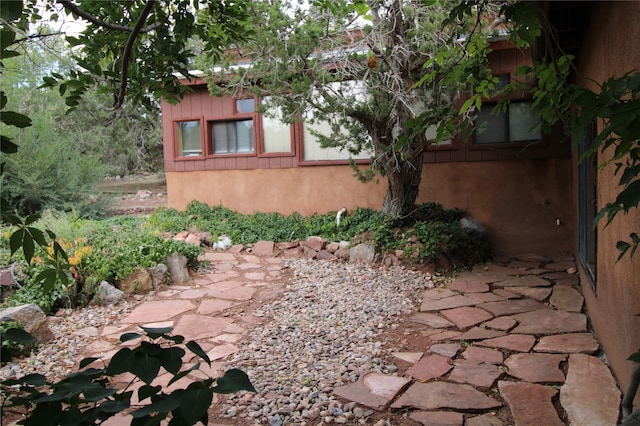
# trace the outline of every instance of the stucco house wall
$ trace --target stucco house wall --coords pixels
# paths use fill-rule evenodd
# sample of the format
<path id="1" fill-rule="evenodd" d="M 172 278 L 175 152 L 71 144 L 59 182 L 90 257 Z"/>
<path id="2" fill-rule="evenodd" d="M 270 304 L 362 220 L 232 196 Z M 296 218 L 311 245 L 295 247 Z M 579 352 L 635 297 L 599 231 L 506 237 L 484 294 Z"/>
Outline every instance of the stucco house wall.
<path id="1" fill-rule="evenodd" d="M 640 231 L 640 209 L 632 208 L 626 216 L 621 213 L 605 228 L 606 219 L 601 221 L 597 229 L 597 275 L 595 283 L 591 283 L 585 271 L 581 268 L 581 282 L 591 322 L 608 360 L 622 388 L 626 391 L 634 363 L 626 358 L 640 348 L 640 317 L 636 316 L 640 311 L 640 252 L 632 258 L 628 255 L 616 262 L 619 252 L 615 247 L 618 240 L 629 240 L 629 233 Z M 597 91 L 597 84 L 613 76 L 620 76 L 632 70 L 640 71 L 640 2 L 617 2 L 599 2 L 593 5 L 589 25 L 584 34 L 584 42 L 578 58 L 578 83 Z M 610 164 L 597 174 L 598 209 L 615 199 L 620 190 L 618 183 L 620 176 L 614 176 L 614 165 Z M 598 153 L 598 165 L 612 158 L 611 152 Z M 578 157 L 575 151 L 573 163 L 577 165 Z M 640 395 L 636 400 L 636 409 L 640 404 Z M 578 174 L 574 166 L 574 177 Z M 573 192 L 578 192 L 575 184 Z M 574 211 L 577 216 L 577 205 Z"/>

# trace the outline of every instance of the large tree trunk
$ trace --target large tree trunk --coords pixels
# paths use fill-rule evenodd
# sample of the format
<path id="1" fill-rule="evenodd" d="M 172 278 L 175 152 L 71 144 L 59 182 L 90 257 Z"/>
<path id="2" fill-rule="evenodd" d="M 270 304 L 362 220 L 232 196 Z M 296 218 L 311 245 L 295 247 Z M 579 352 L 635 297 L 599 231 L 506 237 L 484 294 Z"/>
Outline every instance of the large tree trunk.
<path id="1" fill-rule="evenodd" d="M 423 165 L 423 158 L 422 154 L 415 154 L 410 158 L 406 159 L 402 159 L 399 153 L 388 152 L 383 155 L 381 163 L 384 173 L 388 180 L 388 190 L 385 196 L 383 204 L 383 213 L 394 216 L 404 217 L 409 215 L 414 212 L 416 200 L 418 195 Z"/>

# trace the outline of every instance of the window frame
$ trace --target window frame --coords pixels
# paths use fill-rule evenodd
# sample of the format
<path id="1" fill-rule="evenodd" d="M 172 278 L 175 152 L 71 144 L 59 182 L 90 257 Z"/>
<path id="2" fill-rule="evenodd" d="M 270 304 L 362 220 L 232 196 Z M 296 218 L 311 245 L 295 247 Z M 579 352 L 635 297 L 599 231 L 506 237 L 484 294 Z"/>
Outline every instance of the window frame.
<path id="1" fill-rule="evenodd" d="M 301 128 L 301 121 L 288 124 L 290 137 L 290 142 L 289 151 L 281 151 L 265 152 L 265 145 L 263 121 L 263 113 L 257 113 L 257 120 L 258 124 L 256 128 L 256 136 L 259 147 L 259 157 L 291 157 L 296 155 L 296 140 Z M 258 106 L 262 106 L 263 98 L 257 98 Z"/>
<path id="2" fill-rule="evenodd" d="M 194 116 L 190 117 L 185 117 L 178 119 L 172 121 L 172 127 L 174 151 L 174 159 L 180 161 L 199 159 L 205 158 L 205 146 L 203 145 L 204 137 L 205 132 L 203 128 L 203 123 L 204 121 L 203 116 Z M 178 144 L 178 123 L 187 122 L 191 122 L 194 121 L 198 121 L 200 126 L 200 143 L 201 151 L 199 155 L 182 155 L 182 152 L 180 152 Z"/>
<path id="3" fill-rule="evenodd" d="M 512 104 L 533 103 L 533 99 L 520 99 L 516 100 L 510 100 L 507 106 L 507 110 L 503 112 L 505 117 L 504 122 L 504 128 L 506 140 L 501 142 L 491 142 L 483 143 L 477 142 L 477 127 L 476 125 L 477 117 L 473 124 L 474 128 L 473 137 L 473 146 L 477 148 L 486 147 L 507 147 L 522 146 L 534 143 L 541 143 L 544 139 L 541 129 L 537 138 L 527 139 L 514 141 L 511 137 L 512 135 L 510 127 L 510 111 Z M 489 114 L 492 114 L 493 109 L 498 105 L 499 100 L 490 100 L 492 101 L 483 102 L 482 107 L 484 111 L 485 107 L 489 110 Z M 490 115 L 494 117 L 496 115 Z"/>

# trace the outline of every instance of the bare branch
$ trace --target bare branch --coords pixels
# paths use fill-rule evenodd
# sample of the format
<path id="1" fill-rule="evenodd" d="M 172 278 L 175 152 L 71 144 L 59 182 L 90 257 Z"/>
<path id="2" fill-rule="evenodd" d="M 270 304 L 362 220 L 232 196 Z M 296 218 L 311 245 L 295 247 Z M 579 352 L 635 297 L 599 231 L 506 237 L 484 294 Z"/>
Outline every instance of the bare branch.
<path id="1" fill-rule="evenodd" d="M 130 32 L 145 33 L 153 31 L 153 30 L 163 25 L 160 21 L 143 28 L 136 30 L 137 25 L 133 28 L 107 22 L 99 19 L 81 9 L 69 0 L 58 0 L 59 3 L 68 11 L 86 20 L 91 23 L 100 27 L 123 32 Z"/>

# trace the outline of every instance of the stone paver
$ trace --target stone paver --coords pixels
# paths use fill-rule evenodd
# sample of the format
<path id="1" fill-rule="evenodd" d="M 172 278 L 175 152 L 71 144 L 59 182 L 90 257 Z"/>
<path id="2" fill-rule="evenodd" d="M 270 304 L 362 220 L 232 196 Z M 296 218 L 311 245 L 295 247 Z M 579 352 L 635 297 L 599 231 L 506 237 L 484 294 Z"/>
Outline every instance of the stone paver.
<path id="1" fill-rule="evenodd" d="M 335 388 L 333 394 L 375 409 L 380 409 L 387 406 L 402 389 L 412 381 L 408 378 L 386 375 L 378 373 L 369 373 L 362 376 L 357 382 L 344 386 Z"/>
<path id="2" fill-rule="evenodd" d="M 453 323 L 460 329 L 465 329 L 493 318 L 493 316 L 485 310 L 473 307 L 462 307 L 446 310 L 444 310 L 439 313 Z"/>
<path id="3" fill-rule="evenodd" d="M 120 320 L 121 323 L 131 324 L 153 322 L 166 320 L 195 309 L 196 305 L 190 301 L 186 300 L 162 300 L 147 302 L 138 306 L 126 317 Z"/>
<path id="4" fill-rule="evenodd" d="M 560 368 L 560 363 L 566 359 L 566 355 L 554 354 L 527 353 L 525 354 L 515 354 L 506 359 L 504 363 L 508 370 L 508 374 L 514 377 L 533 383 L 564 383 L 565 377 Z"/>
<path id="5" fill-rule="evenodd" d="M 518 383 L 502 381 L 497 384 L 501 395 L 507 402 L 514 417 L 515 424 L 519 426 L 537 426 L 541 425 L 550 426 L 561 426 L 565 424 L 560 419 L 551 399 L 557 394 L 557 390 L 541 385 L 529 383 Z"/>
<path id="6" fill-rule="evenodd" d="M 453 368 L 448 357 L 444 357 L 440 355 L 432 355 L 424 357 L 408 370 L 407 369 L 407 374 L 417 380 L 425 381 L 443 376 L 446 373 Z"/>
<path id="7" fill-rule="evenodd" d="M 570 333 L 568 334 L 564 334 L 545 336 L 541 338 L 534 348 L 534 351 L 538 352 L 557 353 L 584 353 L 591 354 L 598 350 L 599 344 L 590 333 Z"/>
<path id="8" fill-rule="evenodd" d="M 500 402 L 488 396 L 469 385 L 463 384 L 457 384 L 442 382 L 432 382 L 426 383 L 416 382 L 390 406 L 393 408 L 400 409 L 409 407 L 413 407 L 424 410 L 433 410 L 443 408 L 463 410 L 478 410 L 495 408 L 501 406 Z"/>
<path id="9" fill-rule="evenodd" d="M 511 316 L 520 324 L 511 332 L 526 334 L 547 335 L 574 332 L 582 332 L 586 331 L 587 319 L 584 314 L 563 311 L 551 310 L 539 310 L 515 315 Z"/>

